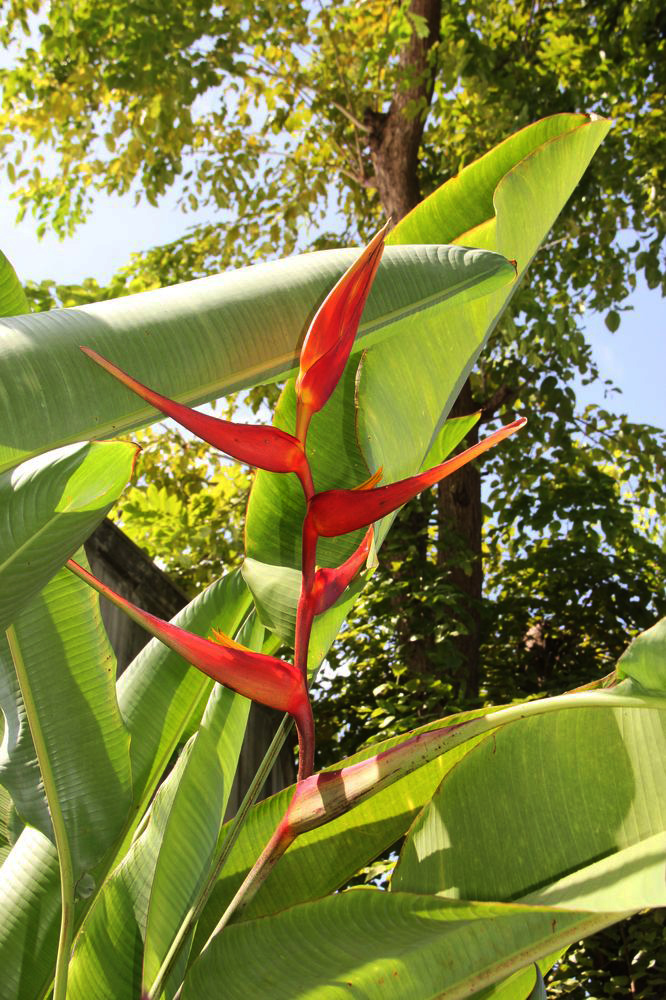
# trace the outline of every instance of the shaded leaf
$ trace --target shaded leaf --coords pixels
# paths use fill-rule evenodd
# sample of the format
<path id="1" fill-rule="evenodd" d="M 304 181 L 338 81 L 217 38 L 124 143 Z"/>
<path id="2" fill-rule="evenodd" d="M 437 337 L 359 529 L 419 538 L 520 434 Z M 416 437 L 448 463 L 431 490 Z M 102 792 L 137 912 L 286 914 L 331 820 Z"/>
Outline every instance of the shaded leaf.
<path id="1" fill-rule="evenodd" d="M 30 755 L 28 747 L 19 745 L 18 760 L 8 759 L 2 776 L 20 810 L 25 800 L 31 807 L 24 816 L 50 838 L 52 830 L 45 798 L 38 809 L 40 795 L 45 795 L 41 772 L 46 762 L 54 785 L 48 793 L 56 798 L 63 817 L 76 880 L 92 868 L 117 838 L 127 818 L 132 798 L 128 733 L 117 706 L 115 682 L 116 662 L 104 631 L 98 605 L 90 590 L 63 568 L 16 618 L 10 645 L 20 688 L 22 711 L 29 724 L 32 756 L 38 766 L 21 766 Z M 0 666 L 3 672 L 13 669 L 3 654 Z"/>
<path id="2" fill-rule="evenodd" d="M 0 474 L 0 628 L 4 631 L 20 608 L 44 586 L 57 570 L 102 521 L 126 485 L 131 473 L 138 447 L 128 442 L 71 445 L 26 462 L 14 471 Z"/>
<path id="3" fill-rule="evenodd" d="M 251 996 L 270 996 L 272 1000 L 336 1000 L 344 996 L 381 1000 L 388 998 L 418 1000 L 458 1000 L 471 995 L 541 955 L 552 953 L 561 937 L 576 928 L 579 934 L 589 933 L 604 925 L 605 917 L 562 910 L 495 904 L 459 903 L 429 895 L 383 892 L 373 889 L 356 889 L 288 909 L 267 920 L 254 920 L 227 927 L 188 974 L 182 1000 L 205 1000 L 219 997 L 220 983 L 224 983 L 224 997 L 235 1000 Z"/>
<path id="4" fill-rule="evenodd" d="M 133 807 L 128 820 L 124 843 L 103 860 L 92 873 L 97 886 L 102 885 L 116 856 L 116 862 L 125 855 L 136 823 L 146 808 L 186 728 L 192 725 L 192 714 L 203 710 L 202 701 L 205 690 L 211 690 L 214 683 L 154 639 L 140 653 L 118 681 L 117 693 L 120 709 L 131 736 L 130 753 L 133 783 Z M 0 872 L 0 910 L 5 916 L 0 923 L 0 967 L 3 971 L 3 988 L 8 1000 L 22 1000 L 42 995 L 53 978 L 60 917 L 60 892 L 57 856 L 52 843 L 38 831 L 27 828 L 17 840 Z M 251 598 L 237 570 L 213 584 L 175 617 L 175 622 L 188 629 L 206 634 L 213 624 L 232 634 L 237 632 L 249 610 Z M 95 899 L 94 894 L 77 909 L 77 922 Z M 31 962 L 25 963 L 25 940 L 31 940 Z"/>

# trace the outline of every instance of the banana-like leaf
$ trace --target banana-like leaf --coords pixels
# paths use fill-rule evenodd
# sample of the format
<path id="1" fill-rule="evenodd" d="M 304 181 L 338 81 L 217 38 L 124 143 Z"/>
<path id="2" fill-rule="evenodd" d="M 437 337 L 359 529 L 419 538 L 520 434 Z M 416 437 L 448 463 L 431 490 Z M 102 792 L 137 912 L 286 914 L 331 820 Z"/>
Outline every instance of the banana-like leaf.
<path id="1" fill-rule="evenodd" d="M 543 974 L 547 973 L 568 949 L 564 947 L 558 949 L 535 963 L 538 976 L 535 975 L 535 967 L 527 967 L 519 970 L 511 975 L 506 979 L 475 994 L 475 1000 L 538 1000 L 539 994 L 534 992 L 539 986 L 539 975 L 543 983 Z"/>
<path id="2" fill-rule="evenodd" d="M 611 124 L 585 115 L 558 115 L 527 127 L 467 167 L 421 203 L 391 232 L 389 243 L 444 241 L 495 250 L 518 262 L 518 283 L 463 306 L 455 301 L 439 323 L 432 323 L 433 316 L 424 316 L 420 330 L 390 344 L 379 345 L 363 357 L 358 374 L 358 436 L 364 456 L 372 469 L 382 465 L 387 481 L 403 478 L 416 472 L 482 348 L 514 293 L 532 258 L 570 196 Z M 379 544 L 392 519 L 386 519 L 377 534 Z M 406 433 L 410 441 L 410 450 L 401 446 Z"/>
<path id="3" fill-rule="evenodd" d="M 0 250 L 0 316 L 7 317 L 23 314 L 30 312 L 30 306 L 22 286 L 11 263 Z"/>
<path id="4" fill-rule="evenodd" d="M 251 920 L 227 927 L 188 974 L 182 1000 L 218 1000 L 222 983 L 225 1000 L 243 1000 L 250 995 L 275 1000 L 337 1000 L 344 996 L 357 996 L 369 1000 L 461 1000 L 542 955 L 552 953 L 562 939 L 592 933 L 609 923 L 608 915 L 519 905 L 453 902 L 428 894 L 390 893 L 372 889 L 356 889 L 288 909 L 267 920 Z"/>
<path id="5" fill-rule="evenodd" d="M 272 914 L 286 907 L 321 896 L 340 887 L 360 869 L 397 841 L 407 831 L 423 804 L 427 803 L 444 775 L 474 745 L 473 741 L 454 749 L 386 788 L 327 825 L 299 836 L 239 919 L 247 919 Z M 250 812 L 242 833 L 232 851 L 198 925 L 194 948 L 195 953 L 205 942 L 241 883 L 268 841 L 290 802 L 293 792 L 291 787 L 257 804 Z M 363 760 L 404 741 L 415 734 L 409 733 L 362 750 L 344 762 L 344 766 Z M 493 710 L 489 708 L 482 711 L 450 717 L 416 731 L 421 732 L 486 714 Z"/>
<path id="6" fill-rule="evenodd" d="M 446 420 L 442 428 L 435 438 L 425 458 L 419 471 L 423 471 L 443 462 L 465 438 L 467 434 L 479 421 L 480 413 L 474 413 L 466 416 L 453 418 Z"/>
<path id="7" fill-rule="evenodd" d="M 116 501 L 130 478 L 137 447 L 126 441 L 68 446 L 24 463 L 18 469 L 0 474 L 0 631 L 4 632 L 18 611 L 38 592 L 99 524 Z"/>
<path id="8" fill-rule="evenodd" d="M 75 947 L 69 970 L 67 998 L 140 997 L 142 948 L 151 888 L 170 815 L 177 803 L 180 792 L 187 797 L 192 793 L 185 775 L 197 737 L 193 737 L 182 753 L 172 772 L 157 792 L 146 829 L 131 845 L 119 865 L 105 882 L 97 899 L 83 926 L 83 932 Z"/>
<path id="9" fill-rule="evenodd" d="M 78 349 L 85 344 L 124 367 L 136 378 L 180 402 L 197 404 L 247 386 L 265 382 L 297 368 L 299 344 L 320 302 L 358 254 L 358 250 L 334 250 L 304 255 L 124 298 L 0 321 L 0 470 L 13 466 L 29 457 L 71 441 L 112 436 L 154 421 L 155 411 L 95 366 Z M 360 330 L 357 350 L 405 328 L 420 311 L 428 311 L 451 294 L 449 257 L 460 252 L 431 247 L 393 248 L 382 261 Z M 508 264 L 497 256 L 475 253 L 475 266 L 466 268 L 466 280 L 507 272 Z"/>
<path id="10" fill-rule="evenodd" d="M 150 986 L 158 972 L 173 938 L 203 882 L 215 848 L 245 730 L 250 702 L 215 684 L 198 732 L 191 738 L 171 775 L 159 789 L 146 830 L 131 846 L 126 856 L 104 885 L 85 919 L 70 968 L 68 996 L 132 1000 L 141 994 L 142 982 Z M 261 627 L 253 636 L 260 647 L 264 631 Z"/>
<path id="11" fill-rule="evenodd" d="M 590 891 L 605 899 L 601 908 L 628 910 L 653 905 L 665 888 L 663 863 L 655 886 L 645 881 L 642 905 L 623 895 L 620 870 L 629 851 L 635 871 L 652 866 L 655 839 L 666 835 L 666 768 L 666 715 L 665 711 L 619 708 L 607 712 L 592 709 L 537 716 L 501 730 L 481 742 L 444 781 L 413 827 L 392 880 L 396 891 L 432 891 L 459 898 L 501 901 L 523 898 L 530 902 L 591 908 Z M 650 678 L 656 691 L 666 691 L 666 631 L 663 620 L 635 640 L 618 663 L 617 675 L 627 678 L 614 690 L 641 690 L 639 678 Z M 609 886 L 618 904 L 610 906 L 604 892 Z M 595 879 L 578 871 L 595 865 Z M 645 692 L 644 704 L 650 705 L 650 692 Z"/>
<path id="12" fill-rule="evenodd" d="M 50 986 L 54 973 L 61 913 L 60 882 L 57 852 L 52 842 L 35 828 L 26 826 L 0 868 L 0 967 L 2 971 L 2 1000 L 23 1000 L 43 997 Z"/>
<path id="13" fill-rule="evenodd" d="M 624 898 L 617 865 L 622 852 L 632 849 L 634 870 L 651 863 L 655 838 L 666 834 L 666 769 L 666 713 L 656 711 L 583 709 L 530 719 L 497 732 L 469 753 L 447 777 L 412 829 L 392 881 L 396 891 L 432 891 L 458 898 L 504 901 L 527 897 L 531 902 L 591 909 L 585 893 L 606 886 L 615 894 L 616 906 L 603 902 L 603 909 L 630 910 L 652 905 L 665 886 L 663 858 L 659 872 L 659 885 L 648 891 L 637 907 L 635 899 Z M 594 876 L 584 874 L 577 889 L 571 875 L 565 890 L 558 884 L 566 873 L 588 867 L 601 858 Z"/>
<path id="14" fill-rule="evenodd" d="M 63 568 L 18 615 L 0 658 L 0 669 L 7 674 L 14 668 L 19 681 L 22 709 L 28 724 L 32 755 L 39 767 L 23 767 L 26 755 L 31 765 L 29 748 L 21 744 L 18 760 L 8 759 L 2 776 L 19 810 L 26 799 L 33 805 L 45 791 L 55 798 L 63 818 L 76 880 L 93 868 L 117 838 L 127 818 L 132 797 L 128 732 L 117 707 L 115 681 L 115 659 L 105 634 L 97 603 L 90 589 Z M 35 808 L 23 817 L 51 837 L 52 827 L 45 797 L 40 811 Z"/>
<path id="15" fill-rule="evenodd" d="M 6 859 L 13 845 L 16 841 L 24 825 L 17 813 L 12 799 L 6 788 L 0 784 L 0 868 Z M 0 725 L 2 720 L 0 716 Z"/>
<path id="16" fill-rule="evenodd" d="M 152 639 L 118 680 L 118 701 L 132 738 L 130 747 L 135 800 L 138 807 L 151 794 L 164 771 L 194 711 L 205 703 L 205 693 L 212 690 L 213 682 L 156 639 Z M 251 610 L 251 597 L 239 571 L 235 570 L 223 577 L 199 595 L 173 619 L 174 623 L 196 634 L 208 636 L 213 626 L 228 635 L 236 635 Z"/>
<path id="17" fill-rule="evenodd" d="M 243 578 L 252 592 L 257 610 L 264 625 L 275 633 L 283 642 L 293 645 L 297 605 L 301 584 L 301 572 L 295 569 L 262 563 L 246 557 L 242 567 Z M 315 619 L 308 651 L 308 662 L 311 670 L 320 664 L 339 631 L 340 615 L 344 616 L 352 606 L 367 580 L 368 573 L 363 573 L 347 589 L 331 610 Z"/>
<path id="18" fill-rule="evenodd" d="M 660 691 L 666 690 L 666 618 L 663 618 L 652 627 L 645 631 L 634 640 L 619 660 L 617 667 L 617 675 L 619 679 L 631 679 L 647 690 Z"/>
<path id="19" fill-rule="evenodd" d="M 308 436 L 308 449 L 316 490 L 324 490 L 335 487 L 352 487 L 368 479 L 368 466 L 359 448 L 355 414 L 355 379 L 356 365 L 352 360 L 326 406 L 313 417 Z M 305 512 L 302 490 L 297 482 L 291 482 L 292 477 L 278 477 L 259 471 L 255 477 L 248 507 L 246 531 L 246 552 L 251 557 L 270 564 L 300 568 L 300 531 Z M 481 258 L 474 252 L 451 247 L 429 247 L 439 253 L 448 276 L 449 292 L 432 308 L 395 325 L 391 340 L 396 343 L 409 336 L 411 332 L 421 333 L 426 314 L 436 326 L 454 303 L 471 301 L 511 284 L 515 276 L 514 267 L 501 257 Z M 321 539 L 318 548 L 318 563 L 324 566 L 337 565 L 349 555 L 362 536 L 363 531 L 343 538 Z M 293 381 L 289 381 L 281 397 L 274 418 L 276 426 L 294 433 L 296 405 Z M 270 521 L 265 520 L 270 509 Z"/>
<path id="20" fill-rule="evenodd" d="M 124 841 L 91 872 L 95 887 L 101 886 L 113 864 L 125 856 L 136 823 L 143 814 L 184 732 L 191 724 L 192 713 L 200 709 L 204 692 L 212 690 L 212 682 L 154 639 L 141 652 L 118 681 L 117 692 L 120 709 L 131 738 L 130 750 L 133 802 Z M 60 891 L 57 855 L 52 843 L 35 829 L 27 828 L 20 836 L 0 870 L 0 961 L 3 1000 L 23 1000 L 43 997 L 48 989 L 54 973 L 60 915 Z M 206 635 L 214 625 L 229 634 L 235 635 L 250 609 L 251 599 L 239 572 L 233 572 L 215 583 L 176 616 L 175 624 Z M 89 899 L 80 901 L 77 911 L 77 923 L 95 901 L 95 889 Z M 30 941 L 30 962 L 25 961 L 25 941 Z"/>
<path id="21" fill-rule="evenodd" d="M 489 707 L 481 711 L 443 720 L 418 732 L 468 721 L 464 730 L 459 726 L 455 739 L 443 755 L 379 792 L 336 820 L 298 838 L 250 904 L 240 915 L 241 920 L 273 913 L 286 906 L 320 896 L 344 883 L 353 873 L 393 843 L 406 831 L 419 804 L 429 802 L 434 790 L 431 783 L 439 769 L 453 781 L 483 734 L 505 726 L 520 729 L 532 715 L 536 726 L 544 716 L 552 724 L 573 725 L 575 719 L 591 717 L 596 726 L 612 718 L 615 711 L 629 711 L 636 726 L 640 727 L 641 712 L 647 720 L 663 717 L 666 698 L 662 691 L 646 691 L 631 677 L 607 691 L 575 694 L 512 706 L 505 709 Z M 238 841 L 199 925 L 196 945 L 203 945 L 256 858 L 271 835 L 288 803 L 292 793 L 288 790 L 252 809 L 242 836 Z M 406 736 L 367 749 L 344 762 L 344 766 L 367 758 L 405 740 Z M 433 819 L 433 844 L 428 843 L 423 851 L 435 854 L 438 825 Z M 498 734 L 485 738 L 482 745 L 493 747 Z M 401 867 L 409 863 L 409 846 L 405 851 Z M 433 883 L 427 880 L 415 890 L 424 891 Z M 475 821 L 483 825 L 481 812 Z M 466 789 L 468 797 L 474 798 L 471 790 Z M 397 874 L 395 884 L 402 888 Z"/>
<path id="22" fill-rule="evenodd" d="M 212 997 L 223 966 L 226 997 L 242 996 L 242 991 L 279 997 L 337 996 L 345 985 L 365 997 L 408 996 L 418 999 L 465 997 L 589 934 L 647 906 L 665 905 L 666 791 L 666 712 L 649 707 L 664 704 L 663 692 L 643 692 L 626 663 L 662 684 L 666 670 L 666 631 L 658 627 L 639 637 L 623 660 L 627 680 L 601 696 L 601 707 L 543 713 L 537 702 L 510 709 L 514 723 L 499 729 L 453 761 L 444 756 L 445 778 L 414 824 L 388 893 L 351 892 L 295 906 L 299 894 L 276 882 L 287 874 L 289 851 L 273 874 L 239 922 L 226 928 L 188 972 L 184 997 Z M 320 830 L 328 856 L 298 858 L 300 871 L 311 863 L 341 869 L 347 843 L 333 824 Z M 484 995 L 519 1000 L 525 996 L 525 975 L 516 977 Z M 245 975 L 248 949 L 272 958 Z M 411 801 L 412 783 L 423 777 L 424 767 L 401 782 L 406 800 Z M 613 708 L 634 691 L 642 708 Z M 550 701 L 565 708 L 586 698 L 575 695 Z M 375 807 L 396 785 L 364 803 Z M 432 919 L 453 921 L 444 931 L 429 924 Z M 307 938 L 306 957 L 297 959 L 295 949 Z M 270 879 L 281 900 L 267 901 Z M 195 950 L 211 927 L 209 920 L 195 942 Z M 311 885 L 311 900 L 323 886 Z M 252 919 L 272 912 L 271 920 Z"/>
<path id="23" fill-rule="evenodd" d="M 4 720 L 4 732 L 0 750 L 0 787 L 12 796 L 15 808 L 25 822 L 40 830 L 48 837 L 53 838 L 52 822 L 46 799 L 42 777 L 30 729 L 29 721 L 6 634 L 1 634 L 0 639 L 0 707 Z"/>
<path id="24" fill-rule="evenodd" d="M 143 968 L 143 987 L 146 991 L 155 980 L 175 936 L 190 907 L 198 901 L 198 895 L 206 877 L 226 810 L 246 727 L 251 702 L 215 684 L 192 749 L 165 832 L 152 885 L 145 929 Z M 262 651 L 265 630 L 253 613 L 239 639 L 246 648 Z"/>

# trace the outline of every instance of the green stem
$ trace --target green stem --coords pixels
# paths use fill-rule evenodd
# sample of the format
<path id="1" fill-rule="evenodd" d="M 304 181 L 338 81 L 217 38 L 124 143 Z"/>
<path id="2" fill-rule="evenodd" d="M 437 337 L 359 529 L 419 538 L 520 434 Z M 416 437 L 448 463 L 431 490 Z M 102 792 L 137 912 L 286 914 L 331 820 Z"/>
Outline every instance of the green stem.
<path id="1" fill-rule="evenodd" d="M 197 901 L 187 913 L 176 934 L 154 981 L 146 996 L 146 1000 L 155 1000 L 159 995 L 171 967 L 191 930 L 197 922 L 212 892 L 222 870 L 240 834 L 249 810 L 255 802 L 266 781 L 293 724 L 293 720 L 289 715 L 285 715 L 248 789 L 236 814 L 231 822 L 214 865 L 203 886 Z M 174 999 L 180 996 L 182 985 Z"/>
<path id="2" fill-rule="evenodd" d="M 296 835 L 283 817 L 268 843 L 232 899 L 201 950 L 198 957 L 202 956 L 215 938 L 224 928 L 233 916 L 244 909 L 249 903 L 264 883 L 280 859 L 295 839 Z"/>
<path id="3" fill-rule="evenodd" d="M 46 741 L 40 722 L 20 644 L 14 626 L 10 626 L 6 633 L 29 724 L 31 734 L 36 751 L 52 822 L 59 863 L 61 891 L 61 921 L 52 1000 L 66 1000 L 68 969 L 74 926 L 74 891 L 75 885 L 72 859 L 64 816 L 61 808 Z"/>

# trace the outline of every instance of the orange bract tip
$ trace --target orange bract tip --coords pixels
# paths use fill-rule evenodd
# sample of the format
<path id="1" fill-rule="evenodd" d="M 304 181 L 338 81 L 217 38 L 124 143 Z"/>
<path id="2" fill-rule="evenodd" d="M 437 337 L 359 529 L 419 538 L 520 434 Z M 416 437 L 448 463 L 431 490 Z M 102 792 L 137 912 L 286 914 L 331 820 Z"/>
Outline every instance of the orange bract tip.
<path id="1" fill-rule="evenodd" d="M 373 488 L 381 481 L 383 474 L 383 466 L 380 466 L 375 473 L 372 474 L 367 480 L 353 488 L 356 491 L 368 490 Z"/>
<path id="2" fill-rule="evenodd" d="M 247 651 L 247 648 L 216 628 L 212 628 L 212 634 L 214 641 L 225 647 L 238 650 Z"/>

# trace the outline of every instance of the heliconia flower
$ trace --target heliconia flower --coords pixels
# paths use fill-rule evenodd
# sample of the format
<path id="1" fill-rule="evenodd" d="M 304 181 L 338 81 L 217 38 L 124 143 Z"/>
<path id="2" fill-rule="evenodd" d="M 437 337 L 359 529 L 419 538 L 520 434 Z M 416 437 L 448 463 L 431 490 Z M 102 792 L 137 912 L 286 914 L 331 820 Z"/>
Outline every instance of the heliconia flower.
<path id="1" fill-rule="evenodd" d="M 463 452 L 432 468 L 417 475 L 387 485 L 361 491 L 336 489 L 316 494 L 309 500 L 303 535 L 304 560 L 312 558 L 312 551 L 318 536 L 332 537 L 344 534 L 373 523 L 396 510 L 427 487 L 432 486 L 523 427 L 527 421 L 524 417 L 502 427 L 486 438 Z"/>
<path id="2" fill-rule="evenodd" d="M 313 494 L 312 477 L 303 446 L 297 438 L 275 427 L 243 424 L 203 414 L 168 398 L 147 387 L 89 347 L 81 346 L 82 351 L 105 370 L 151 405 L 176 421 L 202 439 L 238 461 L 270 472 L 283 473 L 295 473 L 301 481 L 306 498 Z"/>
<path id="3" fill-rule="evenodd" d="M 315 615 L 321 614 L 332 607 L 365 565 L 373 539 L 374 528 L 371 524 L 361 543 L 352 555 L 338 567 L 317 569 L 310 595 Z"/>
<path id="4" fill-rule="evenodd" d="M 216 681 L 238 693 L 268 707 L 289 713 L 295 720 L 299 741 L 299 781 L 312 773 L 314 756 L 314 725 L 308 693 L 301 671 L 291 664 L 271 656 L 249 650 L 220 632 L 215 632 L 216 641 L 200 637 L 143 610 L 119 595 L 70 558 L 65 565 L 76 575 L 105 597 L 137 623 L 192 665 Z"/>
<path id="5" fill-rule="evenodd" d="M 324 406 L 338 383 L 350 354 L 364 307 L 383 253 L 384 241 L 389 223 L 375 235 L 359 257 L 340 279 L 319 308 L 306 335 L 301 351 L 299 373 L 296 380 L 297 410 L 296 436 L 304 444 L 311 416 Z"/>

